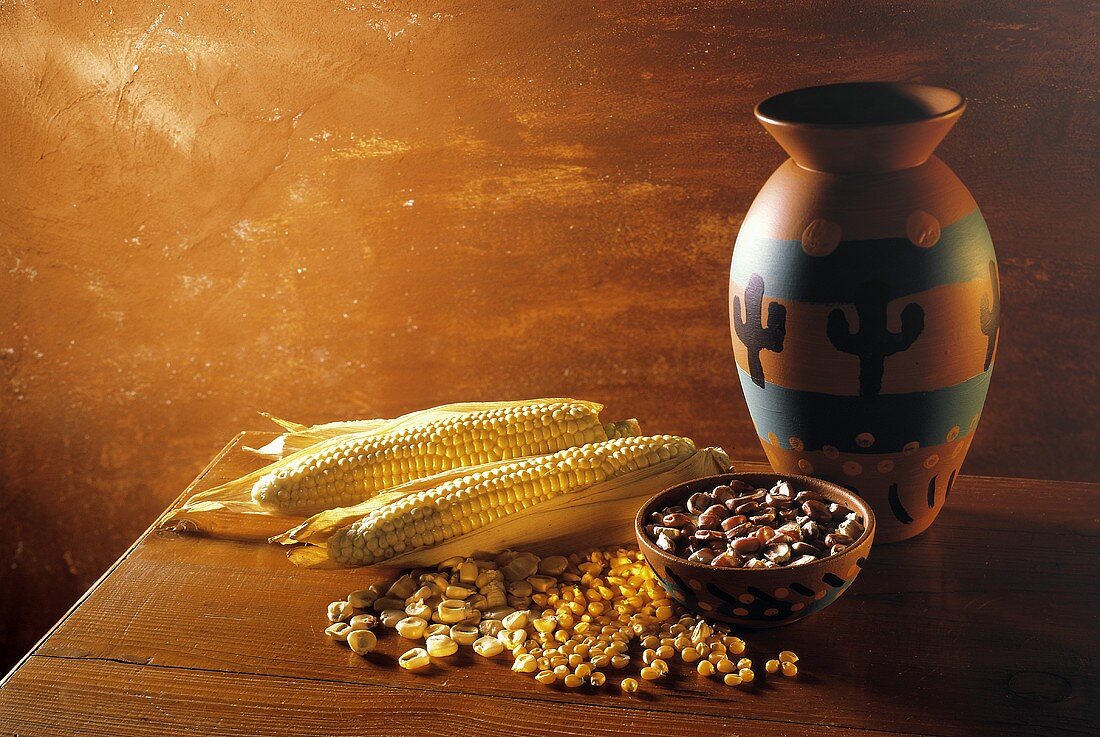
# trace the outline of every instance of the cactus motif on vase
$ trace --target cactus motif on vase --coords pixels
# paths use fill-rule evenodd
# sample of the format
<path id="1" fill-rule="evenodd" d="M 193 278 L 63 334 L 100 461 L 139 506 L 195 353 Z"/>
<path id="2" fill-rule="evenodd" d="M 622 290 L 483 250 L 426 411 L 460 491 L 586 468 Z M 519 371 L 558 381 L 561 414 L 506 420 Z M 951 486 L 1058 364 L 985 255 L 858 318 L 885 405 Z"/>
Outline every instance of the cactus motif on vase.
<path id="1" fill-rule="evenodd" d="M 887 542 L 910 538 L 927 528 L 942 509 L 973 439 L 985 398 L 998 341 L 1000 299 L 995 252 L 984 219 L 966 187 L 933 152 L 964 111 L 963 98 L 949 90 L 917 84 L 853 83 L 798 90 L 770 98 L 758 106 L 755 115 L 791 157 L 768 179 L 745 217 L 734 249 L 730 275 L 731 336 L 741 387 L 766 454 L 776 471 L 815 475 L 851 487 L 871 502 L 879 521 L 878 539 Z"/>
<path id="2" fill-rule="evenodd" d="M 860 396 L 875 396 L 880 392 L 884 368 L 884 359 L 909 348 L 924 329 L 924 311 L 917 303 L 909 303 L 901 312 L 901 332 L 889 332 L 885 323 L 890 290 L 889 284 L 873 281 L 859 285 L 855 297 L 855 308 L 858 318 L 858 330 L 852 332 L 842 309 L 837 308 L 830 312 L 827 324 L 827 334 L 830 341 L 838 350 L 858 356 L 860 364 Z"/>
<path id="3" fill-rule="evenodd" d="M 991 300 L 983 296 L 980 311 L 980 323 L 982 332 L 987 338 L 987 347 L 983 370 L 988 370 L 992 362 L 998 337 L 1000 320 L 1000 288 L 998 268 L 995 261 L 990 260 L 988 265 L 992 296 Z"/>
<path id="4" fill-rule="evenodd" d="M 740 299 L 737 295 L 733 296 L 732 319 L 735 333 L 746 349 L 750 376 L 753 382 L 761 387 L 765 387 L 765 377 L 759 356 L 762 349 L 777 352 L 782 352 L 785 331 L 786 311 L 784 306 L 772 301 L 768 306 L 766 327 L 762 323 L 762 305 L 764 290 L 763 279 L 757 274 L 752 274 L 745 291 L 746 306 L 746 319 L 742 321 Z"/>

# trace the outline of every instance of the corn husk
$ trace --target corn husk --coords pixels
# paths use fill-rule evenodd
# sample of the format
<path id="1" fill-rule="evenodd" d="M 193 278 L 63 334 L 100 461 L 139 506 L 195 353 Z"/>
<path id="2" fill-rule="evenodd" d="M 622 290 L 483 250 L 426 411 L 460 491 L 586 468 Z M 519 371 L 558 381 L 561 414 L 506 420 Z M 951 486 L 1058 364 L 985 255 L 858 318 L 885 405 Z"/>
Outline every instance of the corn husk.
<path id="1" fill-rule="evenodd" d="M 457 415 L 522 405 L 543 405 L 561 402 L 571 402 L 589 406 L 597 415 L 604 407 L 598 403 L 566 398 L 540 398 L 520 401 L 473 402 L 455 403 L 412 412 L 396 418 L 327 423 L 310 427 L 268 415 L 264 415 L 287 430 L 279 439 L 252 451 L 264 457 L 271 457 L 278 453 L 282 455 L 272 462 L 241 477 L 194 495 L 165 519 L 161 528 L 171 531 L 246 541 L 265 541 L 302 522 L 307 516 L 284 510 L 265 509 L 254 503 L 251 496 L 252 488 L 259 479 L 311 455 L 324 453 L 330 448 L 355 439 L 388 434 Z M 620 435 L 637 435 L 641 433 L 636 419 L 604 425 L 609 433 Z"/>
<path id="2" fill-rule="evenodd" d="M 244 450 L 270 460 L 278 460 L 296 452 L 307 449 L 325 440 L 356 433 L 374 431 L 388 421 L 384 419 L 374 419 L 325 423 L 312 426 L 308 426 L 282 419 L 266 413 L 259 413 L 263 416 L 277 424 L 286 431 L 260 448 L 242 446 Z"/>
<path id="3" fill-rule="evenodd" d="M 508 515 L 485 526 L 432 547 L 418 549 L 387 560 L 381 565 L 407 567 L 431 565 L 454 556 L 467 556 L 477 552 L 495 552 L 510 548 L 521 548 L 541 555 L 631 542 L 634 538 L 633 521 L 639 507 L 649 497 L 675 484 L 728 471 L 730 467 L 728 456 L 721 448 L 704 448 L 685 458 L 672 459 L 556 497 L 522 511 Z M 305 543 L 287 553 L 290 560 L 301 567 L 333 568 L 342 566 L 329 557 L 327 541 L 339 530 L 362 518 L 378 507 L 398 500 L 404 496 L 429 487 L 422 482 L 398 487 L 358 505 L 320 513 L 274 540 L 286 544 Z M 498 462 L 465 469 L 466 473 L 492 469 L 506 462 Z"/>

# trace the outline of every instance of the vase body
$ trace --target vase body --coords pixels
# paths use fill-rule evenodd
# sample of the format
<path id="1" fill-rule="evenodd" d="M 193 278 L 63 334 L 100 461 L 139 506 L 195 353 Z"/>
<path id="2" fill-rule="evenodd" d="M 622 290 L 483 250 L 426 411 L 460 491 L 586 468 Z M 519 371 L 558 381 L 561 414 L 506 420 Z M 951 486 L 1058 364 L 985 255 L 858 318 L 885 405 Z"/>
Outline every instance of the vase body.
<path id="1" fill-rule="evenodd" d="M 999 327 L 999 281 L 993 245 L 978 206 L 960 180 L 932 152 L 963 110 L 948 97 L 902 121 L 873 119 L 860 124 L 861 111 L 831 113 L 840 123 L 804 120 L 808 114 L 758 107 L 757 116 L 794 158 L 781 165 L 763 187 L 746 216 L 735 244 L 730 273 L 730 313 L 734 352 L 747 405 L 769 461 L 777 472 L 809 474 L 842 484 L 863 496 L 876 512 L 879 541 L 893 542 L 917 535 L 931 524 L 948 497 L 978 426 L 993 366 Z M 922 95 L 931 88 L 888 86 L 893 94 Z M 875 96 L 875 84 L 862 92 Z"/>

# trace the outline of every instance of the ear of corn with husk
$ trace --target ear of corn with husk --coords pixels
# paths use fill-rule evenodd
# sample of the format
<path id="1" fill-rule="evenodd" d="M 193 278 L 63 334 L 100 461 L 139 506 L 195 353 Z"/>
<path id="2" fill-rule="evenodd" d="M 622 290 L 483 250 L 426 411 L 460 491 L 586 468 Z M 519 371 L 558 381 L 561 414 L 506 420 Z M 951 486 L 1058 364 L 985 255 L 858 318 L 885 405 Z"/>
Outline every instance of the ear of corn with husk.
<path id="1" fill-rule="evenodd" d="M 676 483 L 729 470 L 728 456 L 718 448 L 697 449 L 689 439 L 673 436 L 615 438 L 538 457 L 484 464 L 431 485 L 423 481 L 390 490 L 356 506 L 322 513 L 277 539 L 281 542 L 309 544 L 290 553 L 291 560 L 302 566 L 379 565 L 424 566 L 452 556 L 517 547 L 546 552 L 627 542 L 633 538 L 633 517 L 644 498 Z"/>
<path id="2" fill-rule="evenodd" d="M 243 446 L 243 449 L 266 459 L 278 460 L 298 451 L 307 449 L 323 441 L 360 432 L 368 432 L 376 430 L 389 421 L 384 419 L 374 419 L 333 422 L 308 426 L 282 419 L 266 413 L 259 413 L 277 424 L 286 431 L 260 448 Z"/>
<path id="3" fill-rule="evenodd" d="M 284 457 L 260 469 L 192 497 L 166 521 L 166 527 L 242 539 L 265 539 L 315 512 L 366 500 L 381 490 L 470 466 L 542 454 L 584 444 L 640 434 L 636 419 L 603 424 L 598 417 L 603 405 L 582 400 L 549 398 L 536 400 L 452 404 L 415 412 L 391 420 L 365 420 L 308 427 L 272 418 L 287 430 L 280 447 L 265 446 L 264 453 L 288 453 Z"/>

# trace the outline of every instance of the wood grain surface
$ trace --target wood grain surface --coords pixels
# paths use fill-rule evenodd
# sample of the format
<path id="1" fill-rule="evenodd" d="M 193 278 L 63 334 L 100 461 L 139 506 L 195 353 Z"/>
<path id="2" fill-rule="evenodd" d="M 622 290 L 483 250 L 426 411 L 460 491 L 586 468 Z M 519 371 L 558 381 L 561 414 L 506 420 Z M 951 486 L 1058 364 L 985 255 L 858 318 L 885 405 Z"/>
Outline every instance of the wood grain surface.
<path id="1" fill-rule="evenodd" d="M 784 88 L 856 78 L 919 81 L 951 86 L 969 98 L 968 111 L 938 152 L 976 195 L 1002 260 L 1004 332 L 986 409 L 965 472 L 1083 480 L 1098 479 L 1097 301 L 1100 253 L 1093 245 L 1100 176 L 1097 10 L 1080 0 L 942 2 L 930 0 L 524 2 L 246 3 L 201 0 L 77 3 L 45 0 L 5 5 L 0 17 L 0 516 L 5 554 L 0 576 L 0 664 L 13 663 L 124 550 L 231 433 L 260 425 L 258 409 L 308 422 L 395 414 L 448 401 L 572 394 L 598 400 L 660 432 L 684 433 L 741 457 L 763 459 L 737 383 L 727 324 L 726 283 L 732 243 L 747 206 L 784 155 L 751 117 L 752 104 Z"/>
<path id="2" fill-rule="evenodd" d="M 757 662 L 787 647 L 802 656 L 797 680 L 761 676 L 752 688 L 730 689 L 686 671 L 631 698 L 613 690 L 547 688 L 509 670 L 506 664 L 463 653 L 417 673 L 402 671 L 394 661 L 409 644 L 388 631 L 377 652 L 364 660 L 323 635 L 326 602 L 379 578 L 369 569 L 325 571 L 295 569 L 278 547 L 154 533 L 147 534 L 0 686 L 0 725 L 23 737 L 79 731 L 91 735 L 212 734 L 415 734 L 443 723 L 454 734 L 681 734 L 684 719 L 700 734 L 868 735 L 885 733 L 945 735 L 1092 735 L 1100 725 L 1096 667 L 1100 648 L 1091 633 L 1092 612 L 1100 604 L 1094 484 L 961 477 L 942 517 L 928 533 L 908 543 L 873 549 L 868 566 L 849 592 L 825 611 L 784 629 L 745 633 L 751 655 Z M 257 465 L 240 447 L 263 438 L 239 436 L 196 488 L 209 487 Z"/>

